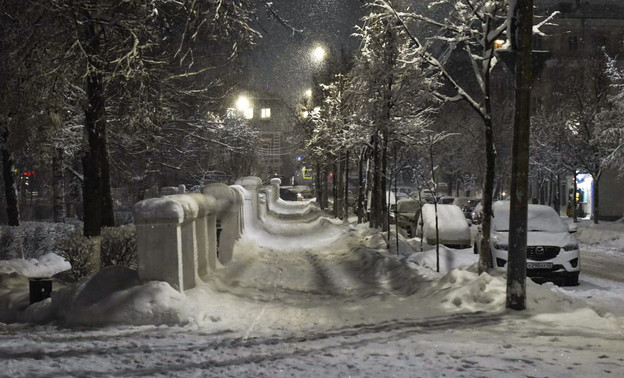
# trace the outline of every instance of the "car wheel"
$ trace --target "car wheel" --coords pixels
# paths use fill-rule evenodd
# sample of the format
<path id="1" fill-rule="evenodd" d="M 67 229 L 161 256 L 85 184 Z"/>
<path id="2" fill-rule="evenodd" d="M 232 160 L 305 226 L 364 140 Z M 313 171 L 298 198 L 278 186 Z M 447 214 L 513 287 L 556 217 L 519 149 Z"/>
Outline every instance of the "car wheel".
<path id="1" fill-rule="evenodd" d="M 579 272 L 576 272 L 574 275 L 567 277 L 564 280 L 564 286 L 578 286 L 579 284 Z"/>

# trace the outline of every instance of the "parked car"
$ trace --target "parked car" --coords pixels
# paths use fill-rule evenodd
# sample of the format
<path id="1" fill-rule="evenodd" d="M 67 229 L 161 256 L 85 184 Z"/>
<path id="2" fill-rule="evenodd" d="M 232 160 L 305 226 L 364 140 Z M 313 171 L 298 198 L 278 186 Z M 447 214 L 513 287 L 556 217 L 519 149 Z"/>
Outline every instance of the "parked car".
<path id="1" fill-rule="evenodd" d="M 575 232 L 576 228 L 564 222 L 557 212 L 549 206 L 529 204 L 528 209 L 527 242 L 527 276 L 538 282 L 552 281 L 556 283 L 568 286 L 578 285 L 578 281 L 580 269 L 580 259 L 579 244 L 571 234 Z M 508 260 L 509 203 L 508 201 L 501 201 L 493 204 L 493 213 L 491 238 L 490 243 L 492 258 L 495 268 L 505 268 Z M 481 244 L 482 236 L 479 231 L 474 246 L 475 253 L 479 253 Z"/>
<path id="2" fill-rule="evenodd" d="M 483 218 L 483 206 L 481 201 L 479 201 L 474 207 L 471 213 L 470 217 L 473 223 L 475 224 L 479 224 L 482 222 Z"/>
<path id="3" fill-rule="evenodd" d="M 453 202 L 453 204 L 459 206 L 462 211 L 467 219 L 472 219 L 472 212 L 477 204 L 482 200 L 478 198 L 468 197 L 456 197 Z"/>
<path id="4" fill-rule="evenodd" d="M 470 248 L 471 244 L 471 238 L 470 227 L 463 213 L 459 207 L 451 204 L 437 204 L 439 243 L 454 248 Z M 428 244 L 435 244 L 437 239 L 436 236 L 436 222 L 435 205 L 431 204 L 424 204 L 418 215 L 418 223 L 415 236 L 422 237 L 424 242 Z"/>
<path id="5" fill-rule="evenodd" d="M 438 200 L 438 204 L 453 204 L 455 197 L 447 196 L 440 196 Z"/>
<path id="6" fill-rule="evenodd" d="M 395 219 L 398 219 L 398 227 L 404 229 L 407 233 L 408 237 L 412 237 L 415 235 L 416 223 L 416 216 L 417 212 L 420 208 L 419 202 L 409 198 L 405 199 L 402 199 L 397 202 L 397 206 L 396 211 L 391 214 L 391 219 L 392 223 L 395 223 Z"/>
<path id="7" fill-rule="evenodd" d="M 417 200 L 421 200 L 424 204 L 425 202 L 430 203 L 434 202 L 434 200 L 435 196 L 433 191 L 429 189 L 422 189 L 420 192 L 420 197 L 419 199 L 417 195 L 415 198 Z"/>

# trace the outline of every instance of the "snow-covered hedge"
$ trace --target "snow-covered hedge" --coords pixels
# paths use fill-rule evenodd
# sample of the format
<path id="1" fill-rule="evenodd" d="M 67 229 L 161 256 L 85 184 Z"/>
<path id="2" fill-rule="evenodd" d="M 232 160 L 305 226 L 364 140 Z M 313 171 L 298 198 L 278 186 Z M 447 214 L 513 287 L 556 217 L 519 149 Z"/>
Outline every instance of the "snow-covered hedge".
<path id="1" fill-rule="evenodd" d="M 57 247 L 58 242 L 69 237 L 70 234 L 77 228 L 77 224 L 65 223 L 37 222 L 23 222 L 18 226 L 0 226 L 0 259 L 29 258 L 37 258 L 51 252 L 58 253 L 59 251 Z"/>
<path id="2" fill-rule="evenodd" d="M 102 267 L 111 266 L 123 266 L 134 269 L 137 269 L 137 260 L 136 229 L 134 225 L 125 225 L 118 227 L 106 227 L 102 229 L 101 254 L 101 263 Z M 59 242 L 58 247 L 60 250 L 59 255 L 69 262 L 71 266 L 71 271 L 74 279 L 79 280 L 89 275 L 94 272 L 93 257 L 95 245 L 90 239 L 83 236 L 81 230 L 76 230 L 67 238 Z"/>
<path id="3" fill-rule="evenodd" d="M 118 227 L 106 227 L 102 229 L 102 266 L 123 266 L 134 269 L 137 269 L 137 255 L 136 228 L 134 224 L 131 224 Z"/>

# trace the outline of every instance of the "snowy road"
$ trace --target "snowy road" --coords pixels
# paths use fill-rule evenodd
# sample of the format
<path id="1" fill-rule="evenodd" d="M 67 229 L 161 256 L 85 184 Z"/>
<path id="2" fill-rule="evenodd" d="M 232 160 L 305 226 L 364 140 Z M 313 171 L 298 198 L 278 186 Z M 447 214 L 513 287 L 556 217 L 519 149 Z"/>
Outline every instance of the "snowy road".
<path id="1" fill-rule="evenodd" d="M 244 338 L 233 332 L 215 332 L 185 327 L 136 327 L 73 332 L 45 327 L 31 329 L 18 326 L 0 326 L 0 364 L 2 377 L 111 377 L 115 376 L 184 377 L 214 376 L 225 377 L 255 376 L 260 377 L 319 377 L 324 376 L 391 377 L 437 377 L 444 376 L 521 377 L 532 376 L 565 377 L 573 376 L 618 377 L 624 370 L 624 346 L 620 335 L 609 336 L 585 331 L 564 331 L 554 326 L 533 324 L 526 317 L 482 314 L 437 317 L 421 320 L 394 320 L 372 324 L 361 324 L 316 332 Z"/>

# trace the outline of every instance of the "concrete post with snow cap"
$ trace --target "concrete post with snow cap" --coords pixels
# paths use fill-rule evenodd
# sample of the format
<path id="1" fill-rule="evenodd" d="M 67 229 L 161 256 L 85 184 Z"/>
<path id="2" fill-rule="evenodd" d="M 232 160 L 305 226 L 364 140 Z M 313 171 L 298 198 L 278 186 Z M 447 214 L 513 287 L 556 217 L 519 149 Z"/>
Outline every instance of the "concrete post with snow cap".
<path id="1" fill-rule="evenodd" d="M 236 195 L 237 206 L 239 214 L 238 215 L 239 231 L 239 235 L 242 235 L 245 229 L 245 213 L 244 209 L 245 195 L 246 190 L 242 186 L 238 185 L 230 185 L 229 187 L 233 190 Z"/>
<path id="2" fill-rule="evenodd" d="M 245 197 L 245 201 L 249 201 L 251 209 L 250 219 L 245 219 L 246 222 L 253 223 L 258 222 L 259 218 L 259 210 L 258 195 L 259 191 L 262 186 L 262 180 L 257 177 L 249 176 L 247 177 L 239 178 L 236 182 L 236 184 L 242 186 L 247 192 L 248 197 Z"/>
<path id="3" fill-rule="evenodd" d="M 185 210 L 183 206 L 170 197 L 154 198 L 141 201 L 134 205 L 133 214 L 137 232 L 137 243 L 138 277 L 143 281 L 155 280 L 168 282 L 173 288 L 182 291 L 186 288 L 184 277 L 182 253 L 182 233 L 181 226 L 185 220 Z"/>
<path id="4" fill-rule="evenodd" d="M 207 275 L 210 270 L 215 270 L 218 266 L 216 261 L 217 251 L 216 226 L 216 218 L 218 210 L 217 202 L 215 198 L 209 195 L 195 193 L 191 193 L 187 195 L 192 198 L 198 205 L 198 212 L 196 222 L 197 258 L 197 273 L 199 277 L 203 277 Z"/>
<path id="5" fill-rule="evenodd" d="M 217 254 L 218 262 L 225 264 L 229 262 L 232 258 L 233 250 L 235 241 L 240 237 L 240 216 L 239 207 L 235 190 L 224 184 L 210 184 L 202 188 L 202 194 L 214 197 L 216 201 L 217 213 L 217 219 L 221 225 L 221 231 L 217 248 Z"/>
<path id="6" fill-rule="evenodd" d="M 269 202 L 269 206 L 274 206 L 278 201 L 280 197 L 280 191 L 281 179 L 277 178 L 273 178 L 270 180 L 271 192 L 271 198 Z"/>
<path id="7" fill-rule="evenodd" d="M 197 259 L 197 240 L 196 221 L 199 209 L 197 202 L 188 195 L 179 194 L 166 197 L 174 200 L 184 209 L 184 220 L 180 225 L 182 264 L 183 268 L 184 286 L 183 290 L 189 289 L 195 287 L 197 283 L 198 262 Z"/>

